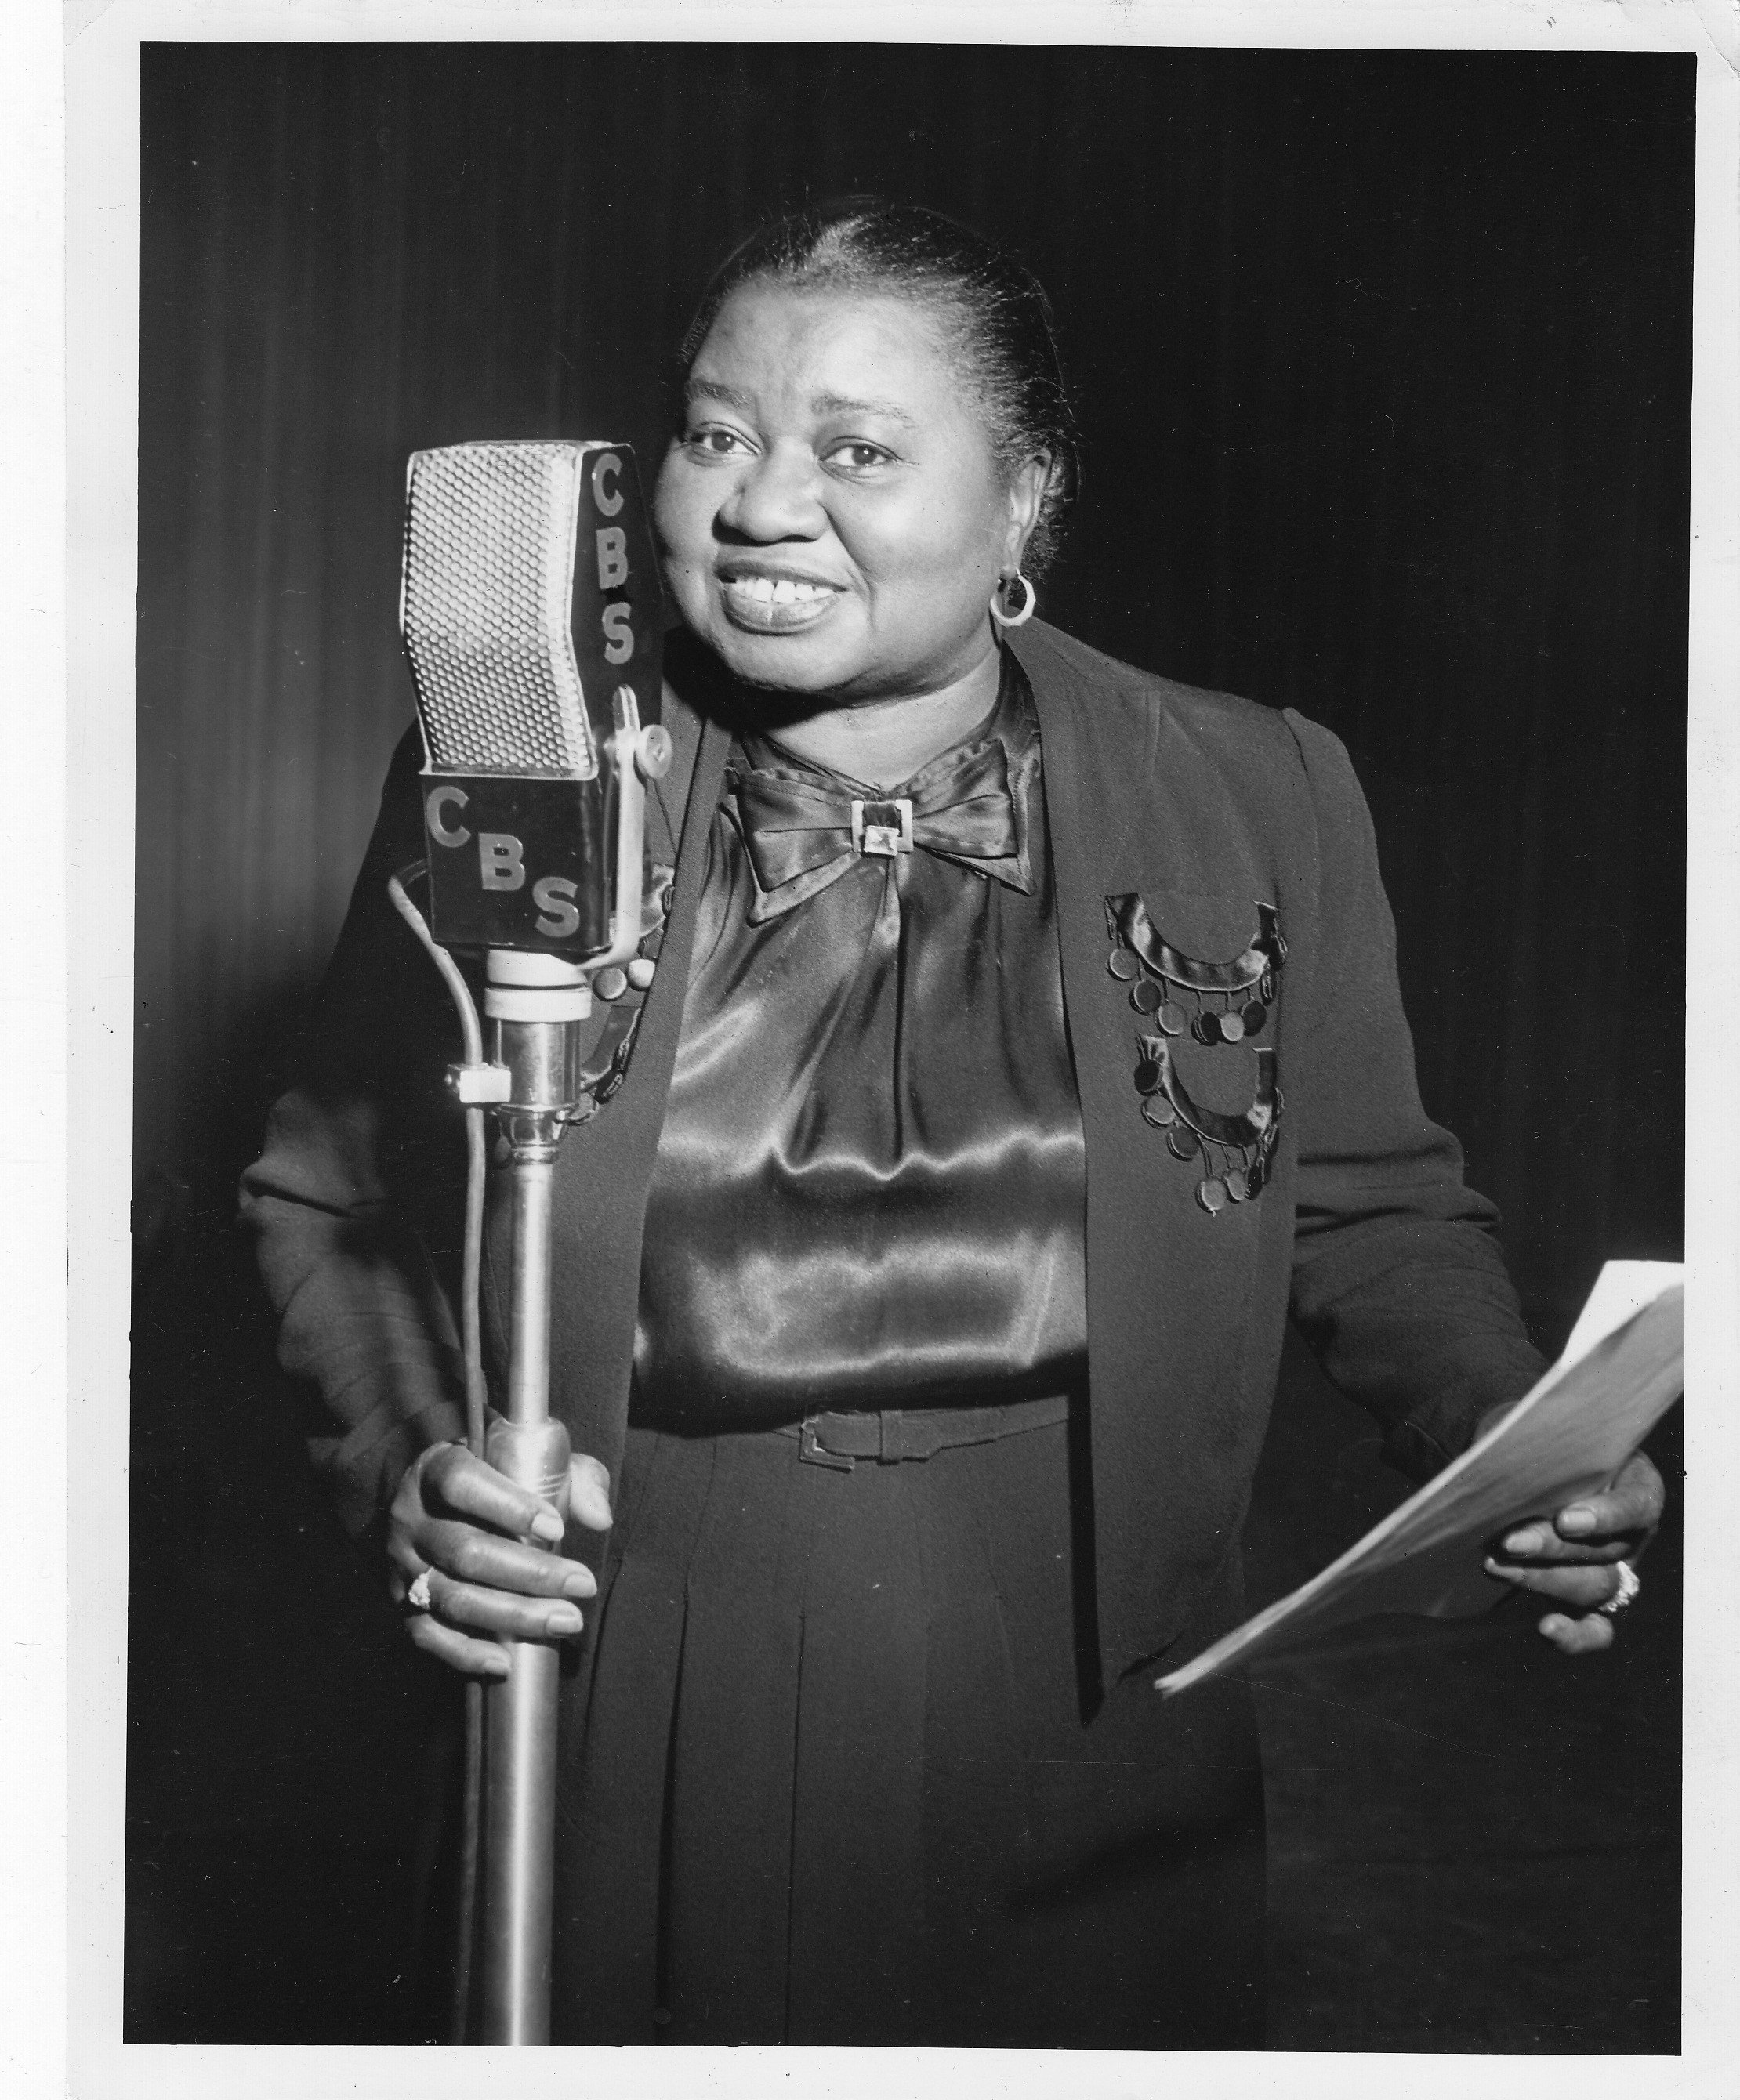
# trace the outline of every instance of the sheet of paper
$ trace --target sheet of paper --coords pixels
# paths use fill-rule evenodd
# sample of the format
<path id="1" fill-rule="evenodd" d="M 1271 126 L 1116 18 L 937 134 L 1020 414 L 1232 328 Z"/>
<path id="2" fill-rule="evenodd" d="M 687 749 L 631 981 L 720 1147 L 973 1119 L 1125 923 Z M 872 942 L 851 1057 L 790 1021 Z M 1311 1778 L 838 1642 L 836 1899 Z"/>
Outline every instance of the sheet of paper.
<path id="1" fill-rule="evenodd" d="M 1683 1390 L 1684 1268 L 1677 1264 L 1612 1261 L 1605 1265 L 1558 1361 L 1503 1420 L 1310 1582 L 1265 1609 L 1185 1665 L 1155 1681 L 1167 1696 L 1303 1638 L 1352 1620 L 1387 1612 L 1451 1617 L 1480 1612 L 1506 1593 L 1480 1567 L 1490 1540 L 1516 1523 L 1547 1515 L 1607 1484 Z"/>

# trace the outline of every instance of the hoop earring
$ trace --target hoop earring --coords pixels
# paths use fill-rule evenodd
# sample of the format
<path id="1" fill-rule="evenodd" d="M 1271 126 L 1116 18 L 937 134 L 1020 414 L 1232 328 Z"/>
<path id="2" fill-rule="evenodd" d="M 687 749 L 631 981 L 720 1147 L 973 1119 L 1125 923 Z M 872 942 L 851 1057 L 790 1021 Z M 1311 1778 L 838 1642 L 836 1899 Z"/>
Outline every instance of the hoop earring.
<path id="1" fill-rule="evenodd" d="M 1033 616 L 1037 603 L 1036 592 L 1031 583 L 1018 570 L 1013 576 L 1001 578 L 991 598 L 990 608 L 992 618 L 1001 626 L 1009 628 L 1022 626 Z M 1000 602 L 1006 603 L 1017 585 L 1022 595 L 1021 610 L 1013 612 L 1005 611 Z"/>

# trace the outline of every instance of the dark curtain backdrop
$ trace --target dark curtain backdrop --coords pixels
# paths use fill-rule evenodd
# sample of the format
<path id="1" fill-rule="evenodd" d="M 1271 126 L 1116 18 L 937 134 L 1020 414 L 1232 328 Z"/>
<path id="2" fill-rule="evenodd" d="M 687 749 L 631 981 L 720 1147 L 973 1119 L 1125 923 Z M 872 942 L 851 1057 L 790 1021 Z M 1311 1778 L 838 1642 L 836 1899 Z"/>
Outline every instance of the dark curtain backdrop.
<path id="1" fill-rule="evenodd" d="M 611 435 L 651 468 L 664 437 L 663 360 L 713 264 L 763 215 L 815 194 L 872 188 L 956 213 L 1034 267 L 1058 307 L 1087 484 L 1046 615 L 1141 665 L 1313 715 L 1349 744 L 1375 812 L 1427 1103 L 1500 1207 L 1529 1312 L 1553 1347 L 1601 1260 L 1679 1251 L 1693 60 L 1683 58 L 1083 51 L 968 46 L 148 45 L 142 54 L 134 1862 L 129 1993 L 135 2038 L 359 2039 L 378 2033 L 404 1904 L 417 1745 L 439 1689 L 404 1660 L 397 1628 L 302 1472 L 268 1337 L 225 1233 L 236 1176 L 327 952 L 366 837 L 386 755 L 412 713 L 395 624 L 404 461 L 413 448 L 509 435 Z M 1459 2031 L 1452 2012 L 1364 1988 L 1371 1943 L 1349 1943 L 1340 1985 L 1298 1980 L 1333 1934 L 1296 1922 L 1293 2026 L 1346 2046 L 1649 2047 L 1666 2045 L 1658 1981 L 1622 2014 L 1585 1976 L 1556 2027 L 1543 2000 Z M 1671 1843 L 1670 1621 L 1568 1696 L 1634 1777 L 1602 1842 L 1659 1856 Z M 1274 1445 L 1253 1551 L 1274 1584 L 1352 1537 L 1366 1491 Z M 1516 1636 L 1440 1648 L 1436 1689 L 1388 1665 L 1365 1701 L 1463 1697 L 1496 1641 L 1535 1699 L 1540 1670 Z M 1340 1405 L 1297 1366 L 1292 1417 L 1345 1438 Z M 1566 1713 L 1540 1705 L 1541 1744 L 1569 1756 Z M 1531 1843 L 1548 1812 L 1534 1794 L 1516 1811 Z M 214 1745 L 250 1743 L 245 1782 Z"/>

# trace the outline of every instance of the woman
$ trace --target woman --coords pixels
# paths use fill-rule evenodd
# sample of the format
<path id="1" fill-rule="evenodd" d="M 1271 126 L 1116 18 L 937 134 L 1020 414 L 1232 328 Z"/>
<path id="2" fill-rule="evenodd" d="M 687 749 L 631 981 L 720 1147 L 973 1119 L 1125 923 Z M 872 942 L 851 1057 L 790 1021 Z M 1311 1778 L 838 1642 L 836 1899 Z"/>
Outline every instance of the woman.
<path id="1" fill-rule="evenodd" d="M 980 238 L 928 212 L 858 200 L 781 221 L 726 263 L 682 348 L 683 410 L 657 486 L 656 520 L 687 637 L 671 648 L 673 904 L 624 1087 L 562 1154 L 554 1404 L 577 1449 L 567 1515 L 594 1564 L 536 1550 L 563 1521 L 463 1451 L 448 1322 L 424 1256 L 454 1139 L 433 1110 L 445 1054 L 436 987 L 385 905 L 384 876 L 419 850 L 413 742 L 403 748 L 322 1005 L 322 1058 L 283 1104 L 245 1192 L 294 1369 L 314 1376 L 347 1434 L 323 1451 L 359 1529 L 378 1518 L 417 1643 L 463 1673 L 501 1670 L 494 1634 L 571 1640 L 592 1620 L 564 1694 L 556 1929 L 556 2039 L 1251 2047 L 1261 2038 L 1261 1790 L 1249 1695 L 1224 1683 L 1162 1703 L 1150 1682 L 1243 1617 L 1238 1542 L 1290 1310 L 1336 1380 L 1379 1417 L 1393 1460 L 1425 1476 L 1539 1374 L 1482 1202 L 1418 1102 L 1368 820 L 1340 744 L 1305 720 L 1137 673 L 1028 620 L 1075 474 L 1075 443 L 1042 292 Z M 1609 1492 L 1507 1540 L 1491 1573 L 1554 1603 L 1541 1630 L 1571 1653 L 1609 1641 L 1618 1561 L 1659 1515 L 1660 1481 L 1640 1457 Z"/>

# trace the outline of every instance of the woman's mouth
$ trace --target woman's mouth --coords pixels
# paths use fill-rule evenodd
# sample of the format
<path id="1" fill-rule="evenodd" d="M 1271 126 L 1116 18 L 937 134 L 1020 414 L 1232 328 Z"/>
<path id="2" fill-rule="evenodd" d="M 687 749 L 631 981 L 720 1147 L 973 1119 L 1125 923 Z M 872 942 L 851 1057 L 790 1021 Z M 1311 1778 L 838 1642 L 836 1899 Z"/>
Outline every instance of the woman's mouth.
<path id="1" fill-rule="evenodd" d="M 744 630 L 757 633 L 786 633 L 808 628 L 822 618 L 842 593 L 835 585 L 762 574 L 720 576 L 721 600 L 728 620 Z"/>

